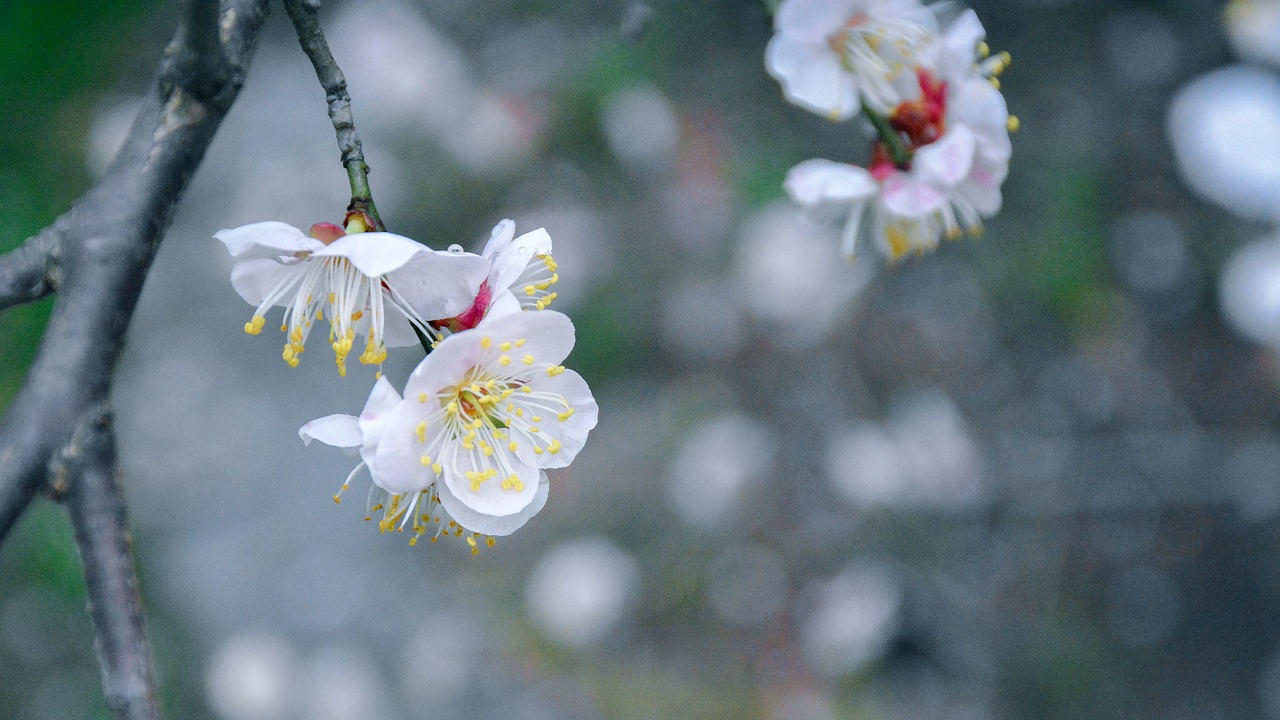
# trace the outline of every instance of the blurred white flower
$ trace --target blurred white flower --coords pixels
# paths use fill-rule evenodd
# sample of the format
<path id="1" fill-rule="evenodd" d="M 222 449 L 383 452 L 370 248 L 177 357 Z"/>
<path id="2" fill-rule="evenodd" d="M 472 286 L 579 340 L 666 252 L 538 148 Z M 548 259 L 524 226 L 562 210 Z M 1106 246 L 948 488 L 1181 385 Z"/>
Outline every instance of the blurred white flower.
<path id="1" fill-rule="evenodd" d="M 922 253 L 937 246 L 940 237 L 957 238 L 965 232 L 980 233 L 982 218 L 994 215 L 1001 206 L 1000 186 L 1006 176 L 1011 152 L 1009 132 L 1015 125 L 1002 96 L 990 80 L 1009 62 L 1004 54 L 984 59 L 981 41 L 984 32 L 974 13 L 967 11 L 920 56 L 931 67 L 917 69 L 918 96 L 897 105 L 888 116 L 887 123 L 905 142 L 910 159 L 903 165 L 881 141 L 875 142 L 868 169 L 818 158 L 802 162 L 789 172 L 783 186 L 794 201 L 821 214 L 844 213 L 843 253 L 855 258 L 865 212 L 870 204 L 872 234 L 890 258 L 897 259 L 908 252 Z"/>
<path id="2" fill-rule="evenodd" d="M 845 307 L 869 281 L 876 267 L 868 262 L 853 266 L 830 261 L 839 248 L 834 233 L 806 218 L 800 210 L 781 202 L 766 207 L 743 219 L 741 240 L 736 247 L 737 261 L 736 284 L 741 294 L 739 299 L 750 313 L 768 325 L 771 338 L 805 347 L 819 341 L 838 318 L 844 317 Z"/>
<path id="3" fill-rule="evenodd" d="M 770 428 L 754 418 L 745 415 L 731 414 L 715 418 L 691 430 L 672 459 L 669 472 L 669 496 L 675 509 L 688 524 L 699 526 L 714 526 L 729 518 L 746 500 L 754 486 L 761 485 L 771 474 L 776 452 L 777 440 Z"/>
<path id="4" fill-rule="evenodd" d="M 801 641 L 811 668 L 830 676 L 855 673 L 882 655 L 897 628 L 902 596 L 900 585 L 883 566 L 867 564 L 851 566 L 839 575 L 819 585 L 814 593 L 812 610 L 802 620 Z"/>
<path id="5" fill-rule="evenodd" d="M 1237 331 L 1256 342 L 1280 352 L 1280 239 L 1271 238 L 1254 242 L 1238 250 L 1224 266 L 1220 286 L 1220 302 L 1226 318 Z"/>
<path id="6" fill-rule="evenodd" d="M 915 64 L 914 56 L 936 30 L 936 20 L 931 10 L 916 0 L 783 0 L 777 8 L 774 20 L 776 33 L 766 48 L 766 68 L 781 84 L 789 101 L 834 120 L 844 119 L 856 114 L 864 101 L 874 109 L 883 112 L 901 100 L 893 81 Z"/>
<path id="7" fill-rule="evenodd" d="M 532 568 L 526 588 L 526 602 L 532 622 L 549 638 L 563 645 L 588 646 L 599 642 L 622 620 L 640 592 L 640 573 L 634 559 L 625 551 L 605 538 L 587 538 L 562 544 L 549 550 Z"/>
<path id="8" fill-rule="evenodd" d="M 1280 157 L 1280 78 L 1260 69 L 1243 66 L 1233 66 L 1211 72 L 1189 83 L 1176 94 L 1170 108 L 1167 127 L 1183 178 L 1197 193 L 1244 217 L 1263 219 L 1280 219 L 1280 163 L 1275 160 Z"/>
<path id="9" fill-rule="evenodd" d="M 1239 54 L 1248 60 L 1268 62 L 1274 65 L 1280 65 L 1280 0 L 1230 0 L 1225 12 L 1225 22 L 1228 36 Z"/>
<path id="10" fill-rule="evenodd" d="M 289 366 L 296 366 L 315 321 L 322 320 L 327 306 L 330 326 L 329 338 L 341 376 L 346 374 L 346 359 L 358 334 L 365 335 L 365 348 L 359 359 L 364 364 L 382 364 L 388 347 L 413 345 L 418 340 L 412 328 L 430 334 L 429 320 L 453 316 L 471 304 L 485 275 L 487 262 L 475 255 L 435 251 L 407 238 L 382 231 L 347 234 L 339 227 L 326 223 L 313 226 L 312 237 L 285 223 L 268 221 L 220 231 L 213 236 L 225 244 L 235 261 L 230 275 L 233 286 L 245 301 L 257 306 L 252 319 L 243 326 L 246 332 L 257 336 L 265 325 L 265 311 L 276 304 L 286 308 L 281 330 L 288 334 L 283 356 Z"/>
<path id="11" fill-rule="evenodd" d="M 285 639 L 272 634 L 256 632 L 243 632 L 222 643 L 210 659 L 205 678 L 206 693 L 214 713 L 223 720 L 280 720 L 290 716 L 290 684 L 298 662 Z"/>
<path id="12" fill-rule="evenodd" d="M 603 114 L 602 122 L 611 152 L 621 160 L 637 168 L 654 171 L 668 167 L 675 156 L 680 137 L 679 121 L 671 104 L 659 90 L 651 86 L 642 86 L 621 91 L 610 97 Z"/>

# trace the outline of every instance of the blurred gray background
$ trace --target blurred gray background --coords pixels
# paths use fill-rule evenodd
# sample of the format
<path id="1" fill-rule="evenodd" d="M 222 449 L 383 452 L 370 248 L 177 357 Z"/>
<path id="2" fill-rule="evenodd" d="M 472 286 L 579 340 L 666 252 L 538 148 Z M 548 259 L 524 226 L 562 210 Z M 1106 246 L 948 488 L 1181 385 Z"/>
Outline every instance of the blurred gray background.
<path id="1" fill-rule="evenodd" d="M 184 199 L 145 288 L 114 394 L 138 559 L 168 717 L 226 720 L 718 718 L 740 720 L 1099 718 L 1198 720 L 1280 717 L 1280 238 L 1280 5 L 1243 2 L 1063 0 L 973 1 L 993 48 L 1014 54 L 1002 88 L 1020 121 L 1003 209 L 984 234 L 891 267 L 869 254 L 850 266 L 839 257 L 835 228 L 812 223 L 786 201 L 780 184 L 787 168 L 809 157 L 865 162 L 869 135 L 789 107 L 762 62 L 772 23 L 765 3 L 739 1 L 332 0 L 321 19 L 348 79 L 378 206 L 390 229 L 440 248 L 456 242 L 476 251 L 499 218 L 551 232 L 562 279 L 556 307 L 575 319 L 579 344 L 568 362 L 591 382 L 602 420 L 573 467 L 553 474 L 548 507 L 524 529 L 473 558 L 461 542 L 419 543 L 364 522 L 362 483 L 338 506 L 330 498 L 355 462 L 328 446 L 302 447 L 295 429 L 316 416 L 359 410 L 374 378 L 362 365 L 340 379 L 321 344 L 294 370 L 279 360 L 281 337 L 240 331 L 252 312 L 229 287 L 229 258 L 213 232 L 254 221 L 340 222 L 349 194 L 319 87 L 280 7 L 262 36 L 247 85 Z M 0 7 L 0 108 L 4 115 L 0 250 L 15 246 L 66 208 L 108 163 L 175 21 L 176 8 L 154 2 L 12 2 Z M 40 500 L 0 551 L 0 715 L 28 720 L 105 717 L 75 549 L 62 508 Z M 17 392 L 50 303 L 0 315 L 0 404 Z M 412 350 L 392 354 L 385 372 L 400 385 L 418 358 Z"/>

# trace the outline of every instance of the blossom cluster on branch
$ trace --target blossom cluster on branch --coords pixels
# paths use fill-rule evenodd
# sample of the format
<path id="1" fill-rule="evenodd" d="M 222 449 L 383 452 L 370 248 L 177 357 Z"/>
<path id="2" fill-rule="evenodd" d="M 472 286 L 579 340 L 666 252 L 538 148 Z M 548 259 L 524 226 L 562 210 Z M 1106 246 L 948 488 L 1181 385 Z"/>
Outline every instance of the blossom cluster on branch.
<path id="1" fill-rule="evenodd" d="M 315 440 L 359 454 L 360 461 L 333 497 L 336 503 L 362 470 L 371 478 L 367 520 L 377 516 L 382 532 L 412 530 L 411 545 L 424 535 L 462 537 L 474 552 L 519 528 L 545 505 L 549 484 L 545 470 L 567 466 L 583 446 L 598 417 L 596 402 L 582 377 L 561 365 L 574 345 L 574 327 L 567 316 L 547 308 L 557 297 L 558 270 L 549 234 L 542 228 L 516 237 L 512 220 L 499 222 L 479 256 L 455 245 L 439 252 L 401 235 L 373 230 L 378 224 L 362 212 L 351 212 L 342 226 L 319 222 L 307 233 L 281 222 L 256 223 L 216 233 L 235 260 L 230 277 L 235 290 L 256 310 L 243 329 L 252 336 L 261 333 L 271 307 L 283 306 L 284 361 L 296 368 L 316 325 L 328 321 L 328 341 L 341 376 L 347 374 L 347 359 L 359 339 L 362 345 L 359 362 L 378 366 L 375 384 L 360 415 L 335 414 L 306 423 L 298 432 L 305 443 Z M 399 393 L 380 371 L 389 349 L 420 345 L 427 353 Z"/>
<path id="2" fill-rule="evenodd" d="M 766 65 L 792 103 L 837 122 L 861 116 L 875 132 L 865 167 L 821 158 L 804 161 L 789 171 L 783 186 L 794 201 L 819 214 L 843 218 L 843 251 L 851 259 L 857 255 L 860 237 L 870 231 L 873 241 L 892 259 L 936 248 L 940 240 L 982 231 L 982 220 L 997 213 L 1011 153 L 1010 134 L 1019 124 L 1008 112 L 997 78 L 1010 61 L 1008 53 L 990 54 L 982 25 L 973 10 L 966 10 L 941 29 L 938 6 L 925 6 L 917 0 L 782 0 L 775 14 L 775 35 L 766 49 Z"/>

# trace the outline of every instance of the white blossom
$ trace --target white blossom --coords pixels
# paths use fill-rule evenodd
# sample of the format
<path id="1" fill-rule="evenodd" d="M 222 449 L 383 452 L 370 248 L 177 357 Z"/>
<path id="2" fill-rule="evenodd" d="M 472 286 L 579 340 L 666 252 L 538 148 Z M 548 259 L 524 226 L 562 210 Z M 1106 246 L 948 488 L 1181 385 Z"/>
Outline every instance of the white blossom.
<path id="1" fill-rule="evenodd" d="M 364 352 L 358 357 L 364 364 L 380 364 L 386 357 L 386 347 L 408 346 L 418 341 L 413 329 L 430 334 L 429 320 L 455 315 L 473 302 L 488 267 L 482 258 L 470 254 L 435 251 L 407 238 L 383 231 L 344 235 L 335 225 L 318 240 L 285 223 L 268 221 L 220 231 L 213 236 L 225 244 L 235 261 L 231 273 L 231 282 L 241 297 L 257 308 L 244 330 L 256 336 L 265 325 L 265 313 L 274 305 L 286 308 L 280 331 L 288 334 L 282 357 L 291 366 L 296 366 L 313 326 L 328 313 L 330 342 L 340 374 L 346 375 L 346 359 L 358 334 L 364 337 Z"/>
<path id="2" fill-rule="evenodd" d="M 781 84 L 788 101 L 837 121 L 858 113 L 863 100 L 874 109 L 882 112 L 896 105 L 901 99 L 896 83 L 915 65 L 914 56 L 936 31 L 936 20 L 932 11 L 917 0 L 782 0 L 775 14 L 775 34 L 766 49 L 766 68 Z"/>

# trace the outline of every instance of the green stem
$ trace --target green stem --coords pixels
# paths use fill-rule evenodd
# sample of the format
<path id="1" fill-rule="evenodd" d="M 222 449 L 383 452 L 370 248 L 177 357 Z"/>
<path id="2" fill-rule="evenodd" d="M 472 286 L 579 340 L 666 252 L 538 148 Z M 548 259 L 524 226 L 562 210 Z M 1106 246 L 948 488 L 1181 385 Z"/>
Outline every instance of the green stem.
<path id="1" fill-rule="evenodd" d="M 890 126 L 887 118 L 873 110 L 863 100 L 862 105 L 862 112 L 872 123 L 895 165 L 901 169 L 906 169 L 910 164 L 912 157 L 910 150 L 905 146 L 900 135 Z"/>

